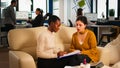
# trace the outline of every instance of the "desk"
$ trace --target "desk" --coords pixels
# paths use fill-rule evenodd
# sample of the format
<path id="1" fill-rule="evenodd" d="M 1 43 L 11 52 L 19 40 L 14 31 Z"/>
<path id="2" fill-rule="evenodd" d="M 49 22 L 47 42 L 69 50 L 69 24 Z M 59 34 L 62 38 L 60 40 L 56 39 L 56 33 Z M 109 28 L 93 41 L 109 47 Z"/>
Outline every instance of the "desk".
<path id="1" fill-rule="evenodd" d="M 104 32 L 106 27 L 108 29 L 105 31 L 109 32 L 107 31 L 110 30 L 111 27 L 113 27 L 113 25 L 88 25 L 88 27 L 93 28 L 97 28 L 97 31 L 95 31 L 94 30 L 98 43 L 101 36 L 101 33 L 100 28 L 104 28 Z M 102 30 L 102 32 L 103 32 L 103 31 Z"/>
<path id="2" fill-rule="evenodd" d="M 108 20 L 110 21 L 100 22 L 98 20 L 97 24 L 100 25 L 110 25 L 119 26 L 120 28 L 120 20 Z"/>
<path id="3" fill-rule="evenodd" d="M 32 27 L 32 25 L 28 23 L 29 24 L 16 24 L 15 26 L 16 30 L 18 28 L 25 28 Z"/>
<path id="4" fill-rule="evenodd" d="M 111 20 L 107 22 L 110 22 L 108 23 L 112 25 L 119 26 L 120 28 L 120 20 Z"/>

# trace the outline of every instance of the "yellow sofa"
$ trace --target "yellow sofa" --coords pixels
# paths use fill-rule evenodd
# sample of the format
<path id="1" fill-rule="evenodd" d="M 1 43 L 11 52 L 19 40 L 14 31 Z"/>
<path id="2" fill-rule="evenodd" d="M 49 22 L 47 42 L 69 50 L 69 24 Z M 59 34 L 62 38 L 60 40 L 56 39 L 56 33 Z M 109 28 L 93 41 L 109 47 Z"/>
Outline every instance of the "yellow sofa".
<path id="1" fill-rule="evenodd" d="M 35 61 L 37 60 L 36 53 L 36 49 L 37 41 L 36 43 L 39 34 L 46 29 L 48 28 L 45 27 L 37 27 L 33 28 L 29 28 L 17 29 L 10 30 L 8 34 L 8 41 L 10 49 L 9 54 L 9 67 L 12 68 L 36 68 L 36 63 Z M 76 28 L 75 27 L 71 27 L 61 26 L 59 31 L 56 34 L 56 47 L 57 47 L 62 50 L 68 51 L 68 49 L 70 45 L 72 36 L 73 33 L 76 32 Z M 100 51 L 101 55 L 100 62 L 101 60 L 104 64 L 109 65 L 107 60 L 106 62 L 104 58 L 106 58 L 107 54 L 108 53 L 110 52 L 103 49 L 105 48 L 99 47 L 98 47 Z"/>

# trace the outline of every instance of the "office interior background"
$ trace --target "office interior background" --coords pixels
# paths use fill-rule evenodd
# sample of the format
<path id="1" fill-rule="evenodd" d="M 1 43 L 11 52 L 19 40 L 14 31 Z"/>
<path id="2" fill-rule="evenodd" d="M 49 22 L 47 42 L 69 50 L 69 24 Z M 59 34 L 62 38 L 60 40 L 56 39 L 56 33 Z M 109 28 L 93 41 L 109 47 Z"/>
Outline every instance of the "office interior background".
<path id="1" fill-rule="evenodd" d="M 70 19 L 73 23 L 74 24 L 76 17 L 76 10 L 79 8 L 78 3 L 79 1 L 83 1 L 81 0 L 17 0 L 18 4 L 17 2 L 17 7 L 15 8 L 16 12 L 16 16 L 17 20 L 26 20 L 31 17 L 33 19 L 34 19 L 36 15 L 35 12 L 36 8 L 40 8 L 43 9 L 44 13 L 43 12 L 44 16 L 46 13 L 51 13 L 60 17 L 63 24 L 67 25 L 68 27 L 69 25 L 68 19 Z M 85 0 L 85 5 L 82 7 L 80 7 L 84 9 L 83 10 L 84 15 L 88 13 L 93 14 L 96 14 L 96 18 L 92 20 L 95 20 L 102 19 L 102 15 L 103 13 L 105 17 L 104 17 L 107 21 L 109 18 L 109 9 L 114 9 L 115 11 L 115 20 L 119 20 L 120 18 L 120 3 L 119 5 L 120 1 L 118 0 Z M 9 5 L 10 5 L 11 0 L 1 0 L 1 20 L 0 24 L 4 23 L 2 21 L 3 17 L 4 18 L 2 14 L 2 10 Z M 95 15 L 91 15 L 93 16 Z"/>
<path id="2" fill-rule="evenodd" d="M 47 13 L 51 13 L 60 17 L 62 23 L 67 26 L 70 26 L 70 24 L 68 20 L 70 19 L 72 22 L 74 26 L 75 24 L 76 16 L 76 12 L 78 8 L 80 8 L 78 5 L 78 2 L 83 0 L 18 0 L 17 1 L 17 5 L 15 9 L 16 11 L 16 17 L 17 21 L 16 22 L 21 24 L 25 22 L 30 18 L 34 19 L 36 16 L 35 12 L 36 8 L 40 8 L 44 10 L 43 15 L 45 15 Z M 115 19 L 111 21 L 113 22 L 111 23 L 115 23 L 115 25 L 120 26 L 120 0 L 84 0 L 85 1 L 85 5 L 82 7 L 81 8 L 83 8 L 83 12 L 85 16 L 89 16 L 89 19 L 92 21 L 98 22 L 99 20 L 103 20 L 102 14 L 104 14 L 104 20 L 109 20 L 109 9 L 114 9 L 115 11 L 115 17 L 114 15 Z M 0 61 L 2 67 L 3 65 L 3 68 L 10 68 L 6 65 L 10 64 L 8 62 L 8 48 L 7 50 L 3 48 L 3 51 L 0 43 L 1 52 L 0 57 L 1 58 Z M 4 26 L 4 22 L 1 21 L 4 19 L 3 13 L 3 9 L 8 6 L 10 5 L 11 0 L 0 0 L 1 1 L 0 6 L 0 27 Z M 2 34 L 1 30 L 0 32 L 0 36 Z M 116 24 L 116 20 L 117 22 L 119 24 Z M 99 37 L 99 34 L 96 36 Z M 6 40 L 5 43 L 6 45 Z M 1 43 L 1 39 L 0 41 Z M 99 41 L 99 38 L 98 39 Z"/>

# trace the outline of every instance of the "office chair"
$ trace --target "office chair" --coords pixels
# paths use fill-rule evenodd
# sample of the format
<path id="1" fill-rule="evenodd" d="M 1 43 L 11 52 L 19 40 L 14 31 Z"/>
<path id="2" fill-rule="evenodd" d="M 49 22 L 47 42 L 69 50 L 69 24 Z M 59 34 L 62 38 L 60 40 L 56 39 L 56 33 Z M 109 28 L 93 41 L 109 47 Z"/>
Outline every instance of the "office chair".
<path id="1" fill-rule="evenodd" d="M 73 27 L 73 24 L 71 20 L 69 18 L 68 20 L 70 24 L 70 27 Z"/>
<path id="2" fill-rule="evenodd" d="M 113 27 L 112 27 L 109 32 L 105 32 L 101 34 L 101 37 L 99 41 L 98 45 L 105 46 L 100 44 L 106 43 L 105 44 L 110 42 L 111 41 L 111 37 L 114 37 L 116 35 L 117 31 L 117 29 Z M 107 37 L 107 42 L 104 42 L 102 41 L 105 36 Z"/>

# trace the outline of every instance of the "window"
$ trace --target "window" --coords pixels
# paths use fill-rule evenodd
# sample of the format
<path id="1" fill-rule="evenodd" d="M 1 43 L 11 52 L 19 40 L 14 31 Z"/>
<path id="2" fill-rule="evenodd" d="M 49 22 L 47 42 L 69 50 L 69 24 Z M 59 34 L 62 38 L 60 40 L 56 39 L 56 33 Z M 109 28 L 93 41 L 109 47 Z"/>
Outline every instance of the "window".
<path id="1" fill-rule="evenodd" d="M 105 9 L 109 9 L 107 10 L 111 9 L 115 9 L 115 17 L 117 17 L 118 13 L 118 0 L 97 0 L 97 10 L 98 18 L 102 18 L 102 13 L 105 17 L 105 18 L 110 16 L 106 16 L 107 14 L 105 13 L 109 12 Z M 108 7 L 107 8 L 107 6 L 108 6 Z"/>
<path id="2" fill-rule="evenodd" d="M 19 8 L 18 10 L 21 11 L 25 11 L 26 12 L 27 11 L 28 12 L 30 16 L 29 17 L 32 17 L 33 20 L 36 16 L 35 12 L 36 8 L 39 8 L 43 10 L 43 15 L 47 14 L 46 13 L 46 1 L 48 0 L 19 0 L 19 3 L 18 1 L 19 4 L 18 3 Z M 33 7 L 30 6 L 34 5 L 33 6 Z M 32 9 L 31 8 L 33 8 L 33 12 Z M 32 1 L 33 1 L 33 2 L 32 3 Z M 23 6 L 24 6 L 24 7 L 23 8 Z M 32 11 L 32 12 L 31 13 L 31 11 Z M 33 16 L 31 16 L 31 15 L 32 15 Z"/>
<path id="3" fill-rule="evenodd" d="M 53 0 L 53 14 L 59 16 L 59 0 Z"/>
<path id="4" fill-rule="evenodd" d="M 1 0 L 1 7 L 6 7 L 10 5 L 11 1 L 12 0 Z"/>
<path id="5" fill-rule="evenodd" d="M 3 18 L 4 18 L 3 13 L 3 9 L 8 6 L 10 5 L 11 1 L 9 0 L 1 0 L 1 8 L 0 6 L 1 11 L 0 9 L 1 15 L 0 13 L 1 16 L 0 17 Z"/>
<path id="6" fill-rule="evenodd" d="M 31 7 L 32 3 L 31 0 L 19 0 L 19 5 L 18 3 L 19 9 L 19 11 L 26 11 L 31 12 Z"/>
<path id="7" fill-rule="evenodd" d="M 117 17 L 118 9 L 117 5 L 118 7 L 118 0 L 109 0 L 109 9 L 114 9 L 115 11 L 115 17 Z"/>
<path id="8" fill-rule="evenodd" d="M 106 19 L 106 0 L 98 0 L 97 3 L 97 10 L 98 18 L 102 18 L 102 13 L 105 17 Z"/>
<path id="9" fill-rule="evenodd" d="M 38 8 L 39 8 L 43 10 L 43 15 L 45 15 L 47 10 L 46 11 L 47 8 L 46 3 L 47 5 L 47 1 L 45 0 L 33 0 L 33 11 L 37 10 L 35 9 Z"/>
<path id="10" fill-rule="evenodd" d="M 83 13 L 90 13 L 91 5 L 91 0 L 85 0 L 85 6 L 83 8 Z"/>
<path id="11" fill-rule="evenodd" d="M 93 13 L 96 13 L 97 12 L 96 7 L 96 0 L 94 0 L 93 3 Z"/>

